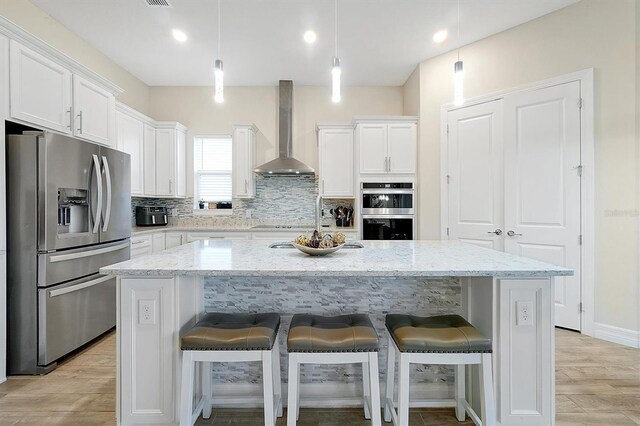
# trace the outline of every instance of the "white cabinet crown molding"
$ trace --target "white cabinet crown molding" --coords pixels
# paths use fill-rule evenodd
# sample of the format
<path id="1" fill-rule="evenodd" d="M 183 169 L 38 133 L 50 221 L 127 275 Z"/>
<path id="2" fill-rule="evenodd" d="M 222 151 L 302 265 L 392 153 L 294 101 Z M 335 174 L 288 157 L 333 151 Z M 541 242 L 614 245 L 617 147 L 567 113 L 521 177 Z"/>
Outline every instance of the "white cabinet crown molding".
<path id="1" fill-rule="evenodd" d="M 352 123 L 316 123 L 316 132 L 319 132 L 320 130 L 329 129 L 354 129 L 356 124 Z"/>
<path id="2" fill-rule="evenodd" d="M 237 123 L 233 123 L 232 126 L 233 129 L 238 128 L 248 128 L 252 130 L 253 132 L 258 133 L 259 131 L 258 127 L 253 123 L 247 122 L 239 122 Z"/>
<path id="3" fill-rule="evenodd" d="M 365 123 L 369 122 L 376 123 L 405 122 L 419 122 L 419 116 L 355 116 L 351 124 L 356 125 L 360 123 Z"/>
<path id="4" fill-rule="evenodd" d="M 155 120 L 150 117 L 145 115 L 138 111 L 119 101 L 116 101 L 116 111 L 121 112 L 125 114 L 141 121 L 148 124 L 155 126 Z"/>
<path id="5" fill-rule="evenodd" d="M 5 35 L 12 39 L 17 41 L 49 59 L 54 61 L 67 68 L 73 73 L 79 75 L 88 79 L 116 96 L 124 92 L 122 88 L 85 66 L 60 51 L 22 28 L 16 24 L 4 17 L 0 15 L 0 33 Z"/>

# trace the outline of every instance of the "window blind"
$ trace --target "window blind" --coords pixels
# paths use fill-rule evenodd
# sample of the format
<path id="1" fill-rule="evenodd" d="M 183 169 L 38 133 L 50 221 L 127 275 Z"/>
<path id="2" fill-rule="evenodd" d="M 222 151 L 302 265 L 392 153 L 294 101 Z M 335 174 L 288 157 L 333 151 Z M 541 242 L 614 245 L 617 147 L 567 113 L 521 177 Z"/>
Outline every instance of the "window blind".
<path id="1" fill-rule="evenodd" d="M 219 201 L 232 201 L 232 140 L 226 137 L 222 138 L 195 138 L 194 145 L 195 197 L 196 202 L 201 199 L 208 202 Z"/>

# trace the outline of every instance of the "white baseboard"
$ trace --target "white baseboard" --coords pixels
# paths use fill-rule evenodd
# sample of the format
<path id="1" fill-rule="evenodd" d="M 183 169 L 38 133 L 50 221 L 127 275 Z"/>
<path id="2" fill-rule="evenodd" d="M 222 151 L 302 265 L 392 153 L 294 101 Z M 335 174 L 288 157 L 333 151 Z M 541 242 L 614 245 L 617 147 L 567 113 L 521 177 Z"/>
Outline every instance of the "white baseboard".
<path id="1" fill-rule="evenodd" d="M 640 331 L 631 330 L 600 323 L 594 323 L 594 337 L 611 342 L 616 343 L 635 348 L 640 348 Z"/>
<path id="2" fill-rule="evenodd" d="M 362 384 L 331 382 L 326 383 L 302 384 L 300 389 L 301 407 L 308 408 L 337 408 L 362 406 Z M 213 407 L 237 408 L 252 407 L 262 407 L 262 388 L 261 384 L 230 383 L 226 384 L 213 384 Z M 431 400 L 443 399 L 442 403 L 437 406 L 451 407 L 455 406 L 452 399 L 453 391 L 453 385 L 445 383 L 431 383 L 411 385 L 411 391 L 412 406 L 421 406 L 421 401 L 431 401 L 431 406 L 435 405 Z M 283 400 L 285 407 L 287 402 L 287 392 L 286 385 L 283 385 Z M 381 400 L 384 400 L 384 383 L 380 383 Z"/>

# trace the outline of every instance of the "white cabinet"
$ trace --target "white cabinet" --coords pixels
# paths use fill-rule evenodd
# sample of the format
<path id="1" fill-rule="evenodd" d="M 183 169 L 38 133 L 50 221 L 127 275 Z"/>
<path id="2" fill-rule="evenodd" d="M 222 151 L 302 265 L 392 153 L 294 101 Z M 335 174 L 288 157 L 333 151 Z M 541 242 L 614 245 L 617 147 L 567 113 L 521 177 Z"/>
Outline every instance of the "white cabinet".
<path id="1" fill-rule="evenodd" d="M 4 118 L 9 116 L 10 111 L 9 108 L 9 87 L 10 89 L 9 80 L 9 40 L 7 37 L 0 35 L 0 116 L 4 122 Z M 1 134 L 4 135 L 4 130 Z"/>
<path id="2" fill-rule="evenodd" d="M 130 243 L 131 244 L 130 257 L 132 259 L 151 254 L 153 253 L 152 234 L 148 234 L 146 235 L 136 236 L 131 238 Z"/>
<path id="3" fill-rule="evenodd" d="M 251 239 L 251 233 L 247 232 L 227 231 L 225 232 L 187 232 L 187 243 L 188 243 L 200 240 L 218 239 L 241 240 L 246 240 Z"/>
<path id="4" fill-rule="evenodd" d="M 412 117 L 408 117 L 391 121 L 357 122 L 356 132 L 359 146 L 359 160 L 360 174 L 416 174 L 417 146 L 417 120 Z"/>
<path id="5" fill-rule="evenodd" d="M 182 197 L 186 196 L 186 128 L 178 123 L 163 123 L 161 127 L 156 128 L 156 195 L 161 196 L 178 197 Z"/>
<path id="6" fill-rule="evenodd" d="M 143 123 L 143 170 L 144 194 L 148 196 L 156 195 L 156 129 L 148 123 Z"/>
<path id="7" fill-rule="evenodd" d="M 21 120 L 64 133 L 72 133 L 72 73 L 66 68 L 11 39 L 10 46 L 10 113 L 13 118 Z"/>
<path id="8" fill-rule="evenodd" d="M 326 198 L 353 198 L 355 193 L 354 182 L 354 156 L 353 127 L 350 125 L 318 125 L 319 169 L 319 192 Z"/>
<path id="9" fill-rule="evenodd" d="M 139 120 L 135 118 L 118 111 L 117 114 L 117 148 L 121 151 L 128 153 L 131 157 L 131 195 L 144 195 L 144 168 L 143 145 L 143 123 Z"/>
<path id="10" fill-rule="evenodd" d="M 74 128 L 73 132 L 75 136 L 94 142 L 109 146 L 115 146 L 115 139 L 113 135 L 115 104 L 115 98 L 112 94 L 89 81 L 77 75 L 73 75 L 73 82 Z"/>
<path id="11" fill-rule="evenodd" d="M 185 233 L 181 232 L 166 232 L 165 239 L 165 245 L 166 249 L 176 247 L 181 245 L 186 244 L 186 237 Z"/>
<path id="12" fill-rule="evenodd" d="M 3 314 L 0 318 L 0 382 L 3 382 L 6 377 L 6 316 Z M 5 265 L 6 259 L 6 254 L 0 254 L 0 312 L 5 312 L 5 307 L 7 306 L 6 299 L 6 269 Z"/>
<path id="13" fill-rule="evenodd" d="M 158 233 L 154 233 L 152 236 L 152 252 L 155 253 L 165 250 L 166 246 L 166 237 L 164 232 L 160 232 Z"/>
<path id="14" fill-rule="evenodd" d="M 232 150 L 233 162 L 232 170 L 233 176 L 233 181 L 232 188 L 233 198 L 255 198 L 255 179 L 253 171 L 255 160 L 255 149 L 257 132 L 257 128 L 253 125 L 249 124 L 245 125 L 234 125 L 233 134 L 233 146 Z"/>

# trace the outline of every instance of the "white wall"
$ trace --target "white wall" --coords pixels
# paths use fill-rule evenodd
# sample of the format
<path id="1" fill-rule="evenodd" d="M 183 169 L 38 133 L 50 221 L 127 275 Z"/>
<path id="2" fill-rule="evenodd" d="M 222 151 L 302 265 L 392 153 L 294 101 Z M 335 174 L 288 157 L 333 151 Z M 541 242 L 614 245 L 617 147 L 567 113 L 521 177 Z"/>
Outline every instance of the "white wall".
<path id="1" fill-rule="evenodd" d="M 6 18 L 83 65 L 91 69 L 124 89 L 124 93 L 119 96 L 118 100 L 143 113 L 147 113 L 148 107 L 148 86 L 111 60 L 88 43 L 76 35 L 50 16 L 27 0 L 0 0 L 0 14 Z"/>
<path id="2" fill-rule="evenodd" d="M 584 0 L 573 5 L 462 48 L 460 54 L 465 66 L 465 96 L 471 98 L 591 67 L 595 68 L 595 129 L 596 183 L 595 322 L 638 331 L 638 246 L 640 242 L 637 232 L 638 216 L 638 167 L 636 128 L 637 104 L 635 99 L 637 71 L 636 0 Z M 420 63 L 420 144 L 419 153 L 420 177 L 420 238 L 438 238 L 440 229 L 440 106 L 453 100 L 453 80 L 452 71 L 456 56 L 454 51 Z"/>
<path id="3" fill-rule="evenodd" d="M 189 128 L 187 158 L 192 158 L 192 135 L 215 134 L 231 134 L 232 124 L 238 122 L 250 122 L 255 124 L 265 136 L 266 141 L 258 143 L 257 162 L 261 164 L 277 156 L 277 117 L 278 87 L 225 87 L 225 102 L 217 105 L 213 100 L 211 87 L 150 87 L 150 116 L 158 120 L 177 120 Z M 330 101 L 330 87 L 296 86 L 294 81 L 293 118 L 293 153 L 296 158 L 315 168 L 318 164 L 317 143 L 315 128 L 316 122 L 327 122 L 350 123 L 354 115 L 403 115 L 403 96 L 401 87 L 343 87 L 342 102 L 336 105 Z M 192 164 L 188 161 L 188 193 L 192 195 Z"/>

